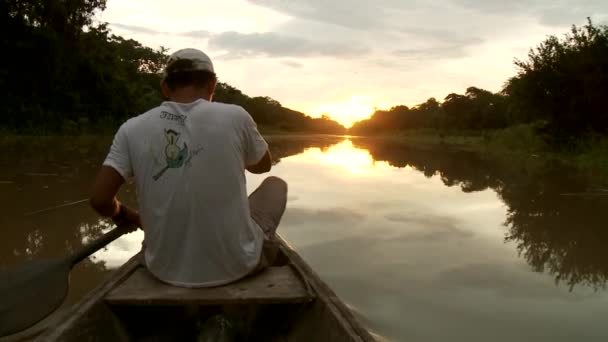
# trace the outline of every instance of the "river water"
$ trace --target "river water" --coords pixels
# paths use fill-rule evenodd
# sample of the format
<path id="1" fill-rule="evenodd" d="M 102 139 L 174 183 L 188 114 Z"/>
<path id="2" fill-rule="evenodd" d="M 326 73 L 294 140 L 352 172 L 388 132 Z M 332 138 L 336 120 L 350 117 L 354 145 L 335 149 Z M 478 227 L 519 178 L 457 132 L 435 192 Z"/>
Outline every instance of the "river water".
<path id="1" fill-rule="evenodd" d="M 350 137 L 269 137 L 270 146 L 277 162 L 270 174 L 284 178 L 289 184 L 288 206 L 279 231 L 377 336 L 394 341 L 608 341 L 608 297 L 604 288 L 608 273 L 608 194 L 574 170 L 553 161 L 497 159 L 444 147 L 425 148 L 388 140 Z M 0 229 L 0 269 L 13 266 L 29 259 L 63 255 L 109 229 L 108 223 L 98 218 L 85 202 L 31 214 L 37 211 L 86 198 L 90 184 L 108 148 L 109 139 L 87 138 L 37 139 L 4 140 L 0 160 Z M 75 301 L 141 248 L 142 231 L 126 235 L 75 268 L 68 303 Z M 137 205 L 132 185 L 122 189 L 120 197 L 132 205 Z M 248 187 L 251 192 L 267 175 L 247 175 Z"/>

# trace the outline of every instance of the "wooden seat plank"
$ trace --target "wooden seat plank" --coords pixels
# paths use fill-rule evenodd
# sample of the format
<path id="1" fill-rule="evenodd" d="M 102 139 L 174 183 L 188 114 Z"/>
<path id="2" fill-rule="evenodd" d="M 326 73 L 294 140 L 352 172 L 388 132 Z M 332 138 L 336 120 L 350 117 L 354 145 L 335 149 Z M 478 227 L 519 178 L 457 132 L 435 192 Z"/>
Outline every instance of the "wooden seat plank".
<path id="1" fill-rule="evenodd" d="M 153 277 L 145 267 L 138 267 L 128 279 L 114 289 L 105 297 L 105 301 L 112 305 L 196 305 L 257 304 L 297 303 L 308 302 L 312 300 L 311 296 L 302 280 L 290 266 L 282 266 L 280 267 L 270 267 L 254 276 L 247 277 L 237 282 L 222 286 L 206 288 L 186 288 L 173 286 L 164 283 Z"/>

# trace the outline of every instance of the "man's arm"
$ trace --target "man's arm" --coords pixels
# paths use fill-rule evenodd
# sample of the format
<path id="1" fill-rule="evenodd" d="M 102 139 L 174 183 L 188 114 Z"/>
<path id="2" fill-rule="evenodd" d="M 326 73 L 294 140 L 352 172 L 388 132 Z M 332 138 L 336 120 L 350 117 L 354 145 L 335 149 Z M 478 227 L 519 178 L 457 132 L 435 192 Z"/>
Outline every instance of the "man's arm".
<path id="1" fill-rule="evenodd" d="M 129 120 L 120 127 L 115 136 L 109 152 L 98 174 L 91 190 L 90 203 L 94 210 L 104 217 L 111 217 L 115 224 L 120 226 L 128 224 L 132 228 L 141 227 L 141 223 L 139 213 L 129 208 L 122 204 L 117 200 L 116 195 L 121 186 L 128 177 L 132 176 L 132 169 L 129 151 L 128 137 L 127 133 Z"/>
<path id="2" fill-rule="evenodd" d="M 272 165 L 272 160 L 270 152 L 267 150 L 266 152 L 259 162 L 256 164 L 248 166 L 245 168 L 250 172 L 256 174 L 260 174 L 271 171 L 270 170 Z"/>
<path id="3" fill-rule="evenodd" d="M 114 168 L 107 166 L 102 166 L 97 176 L 92 189 L 90 199 L 90 203 L 93 209 L 103 217 L 111 217 L 117 225 L 131 224 L 137 227 L 141 227 L 141 220 L 138 212 L 120 203 L 116 197 L 118 191 L 125 180 Z"/>
<path id="4" fill-rule="evenodd" d="M 270 171 L 272 164 L 272 160 L 268 145 L 258 130 L 255 122 L 249 113 L 241 107 L 237 107 L 242 111 L 242 120 L 244 152 L 244 157 L 245 169 L 254 174 L 260 174 Z"/>

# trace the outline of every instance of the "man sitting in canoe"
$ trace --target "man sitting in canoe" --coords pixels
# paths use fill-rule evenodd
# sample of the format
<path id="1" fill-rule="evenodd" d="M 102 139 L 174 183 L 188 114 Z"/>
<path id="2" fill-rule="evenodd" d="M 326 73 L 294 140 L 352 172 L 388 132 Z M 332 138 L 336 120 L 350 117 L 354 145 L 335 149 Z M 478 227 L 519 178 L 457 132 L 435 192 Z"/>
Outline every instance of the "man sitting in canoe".
<path id="1" fill-rule="evenodd" d="M 108 155 L 94 183 L 90 201 L 93 208 L 103 217 L 111 217 L 116 224 L 142 227 L 144 231 L 144 262 L 149 271 L 159 279 L 172 285 L 188 287 L 217 286 L 235 281 L 271 263 L 276 253 L 275 232 L 286 206 L 287 184 L 277 177 L 267 177 L 248 199 L 246 192 L 245 170 L 258 174 L 271 170 L 271 156 L 266 142 L 260 134 L 252 117 L 240 106 L 211 102 L 217 81 L 212 63 L 207 55 L 197 49 L 182 49 L 171 55 L 164 71 L 160 88 L 167 101 L 143 114 L 128 120 L 117 131 Z M 140 212 L 127 207 L 116 198 L 117 192 L 126 179 L 133 176 L 136 184 Z"/>

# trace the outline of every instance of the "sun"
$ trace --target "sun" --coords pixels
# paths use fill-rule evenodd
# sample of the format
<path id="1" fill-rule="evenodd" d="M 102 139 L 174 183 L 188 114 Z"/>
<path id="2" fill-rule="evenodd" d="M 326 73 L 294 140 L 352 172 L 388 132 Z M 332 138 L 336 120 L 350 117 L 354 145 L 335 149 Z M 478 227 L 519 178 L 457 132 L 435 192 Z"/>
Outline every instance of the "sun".
<path id="1" fill-rule="evenodd" d="M 352 126 L 357 121 L 369 118 L 375 112 L 374 97 L 372 96 L 351 96 L 351 97 L 343 101 L 321 105 L 315 108 L 312 112 L 315 116 L 327 115 L 332 119 L 338 122 L 348 128 Z"/>

